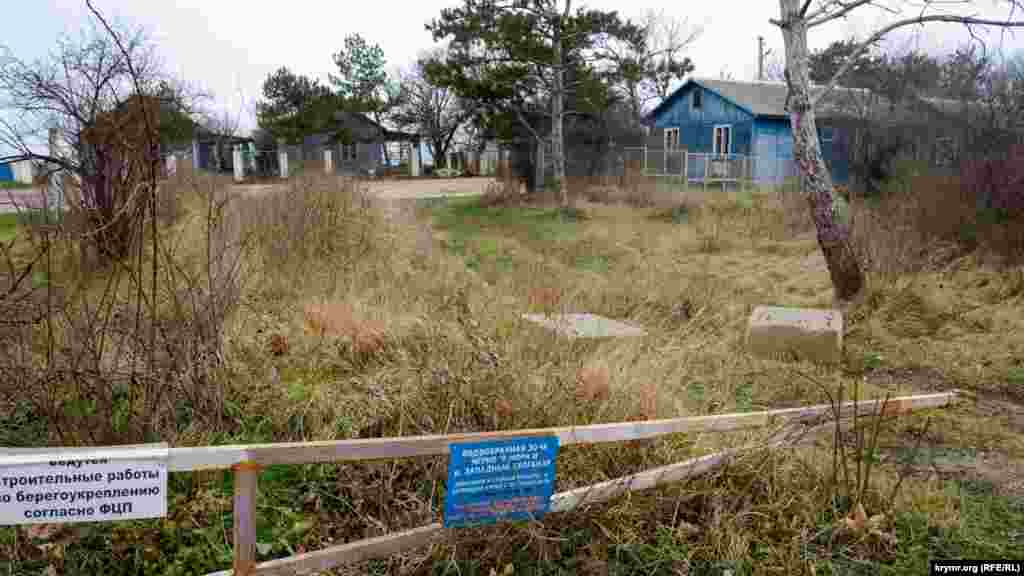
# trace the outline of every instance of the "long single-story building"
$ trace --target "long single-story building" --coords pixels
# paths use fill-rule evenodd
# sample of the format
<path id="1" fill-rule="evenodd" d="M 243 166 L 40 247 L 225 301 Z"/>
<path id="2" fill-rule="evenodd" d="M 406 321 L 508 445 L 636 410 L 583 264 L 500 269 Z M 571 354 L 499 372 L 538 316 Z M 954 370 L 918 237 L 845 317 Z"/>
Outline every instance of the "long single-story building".
<path id="1" fill-rule="evenodd" d="M 388 166 L 389 162 L 385 162 L 385 147 L 392 143 L 401 143 L 415 152 L 417 167 L 421 160 L 418 155 L 420 139 L 418 135 L 389 129 L 379 124 L 363 114 L 351 112 L 339 111 L 334 114 L 335 124 L 330 131 L 307 136 L 302 141 L 302 160 L 319 160 L 324 149 L 329 148 L 333 150 L 333 161 L 335 171 L 342 174 L 375 174 Z"/>

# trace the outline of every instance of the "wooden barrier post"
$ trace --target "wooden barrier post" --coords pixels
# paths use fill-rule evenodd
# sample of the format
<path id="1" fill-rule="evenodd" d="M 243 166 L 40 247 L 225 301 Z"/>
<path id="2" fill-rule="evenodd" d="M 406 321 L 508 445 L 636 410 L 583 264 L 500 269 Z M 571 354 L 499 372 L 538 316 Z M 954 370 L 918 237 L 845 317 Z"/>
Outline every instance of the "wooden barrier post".
<path id="1" fill-rule="evenodd" d="M 258 477 L 260 466 L 250 460 L 246 460 L 232 466 L 234 485 L 233 508 L 233 547 L 234 551 L 233 572 L 234 576 L 248 576 L 254 572 L 256 561 L 256 504 Z"/>

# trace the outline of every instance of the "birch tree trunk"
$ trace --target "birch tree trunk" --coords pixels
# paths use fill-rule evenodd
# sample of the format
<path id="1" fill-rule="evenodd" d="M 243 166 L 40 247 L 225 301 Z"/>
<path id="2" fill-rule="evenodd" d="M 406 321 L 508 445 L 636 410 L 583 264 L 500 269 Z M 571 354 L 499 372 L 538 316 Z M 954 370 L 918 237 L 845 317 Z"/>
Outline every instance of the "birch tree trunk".
<path id="1" fill-rule="evenodd" d="M 799 170 L 802 193 L 808 202 L 817 233 L 817 239 L 827 263 L 836 298 L 847 302 L 860 292 L 864 283 L 863 272 L 849 242 L 849 228 L 844 219 L 841 201 L 835 193 L 830 173 L 822 157 L 817 135 L 815 115 L 810 88 L 806 22 L 800 13 L 802 0 L 780 0 L 786 63 L 786 79 L 788 86 L 788 109 L 793 137 L 793 156 Z"/>

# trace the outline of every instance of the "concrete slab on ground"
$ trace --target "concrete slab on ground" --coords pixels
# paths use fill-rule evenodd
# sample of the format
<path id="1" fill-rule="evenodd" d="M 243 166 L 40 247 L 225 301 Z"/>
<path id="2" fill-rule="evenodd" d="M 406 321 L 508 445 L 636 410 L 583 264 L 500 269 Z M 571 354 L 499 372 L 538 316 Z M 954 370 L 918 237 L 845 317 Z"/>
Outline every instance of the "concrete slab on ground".
<path id="1" fill-rule="evenodd" d="M 646 335 L 646 331 L 641 327 L 631 324 L 596 315 L 584 313 L 575 313 L 571 314 L 553 314 L 549 315 L 537 314 L 523 314 L 522 317 L 526 320 L 538 324 L 570 338 L 604 338 L 627 337 L 641 337 Z"/>
<path id="2" fill-rule="evenodd" d="M 843 333 L 843 316 L 840 311 L 831 309 L 814 309 L 767 306 L 757 306 L 750 316 L 746 338 L 748 349 L 758 356 L 780 359 L 794 356 L 799 359 L 825 363 L 835 363 L 841 360 Z"/>

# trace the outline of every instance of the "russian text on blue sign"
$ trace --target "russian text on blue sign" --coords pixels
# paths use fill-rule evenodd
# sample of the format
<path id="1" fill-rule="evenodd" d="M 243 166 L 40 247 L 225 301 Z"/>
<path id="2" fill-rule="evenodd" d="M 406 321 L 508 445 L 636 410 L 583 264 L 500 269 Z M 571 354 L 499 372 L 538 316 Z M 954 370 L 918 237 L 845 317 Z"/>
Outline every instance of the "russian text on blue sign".
<path id="1" fill-rule="evenodd" d="M 451 444 L 444 514 L 444 527 L 471 526 L 506 521 L 524 520 L 538 518 L 548 511 L 554 487 L 556 458 L 559 446 L 558 436 L 543 436 L 457 444 Z"/>

